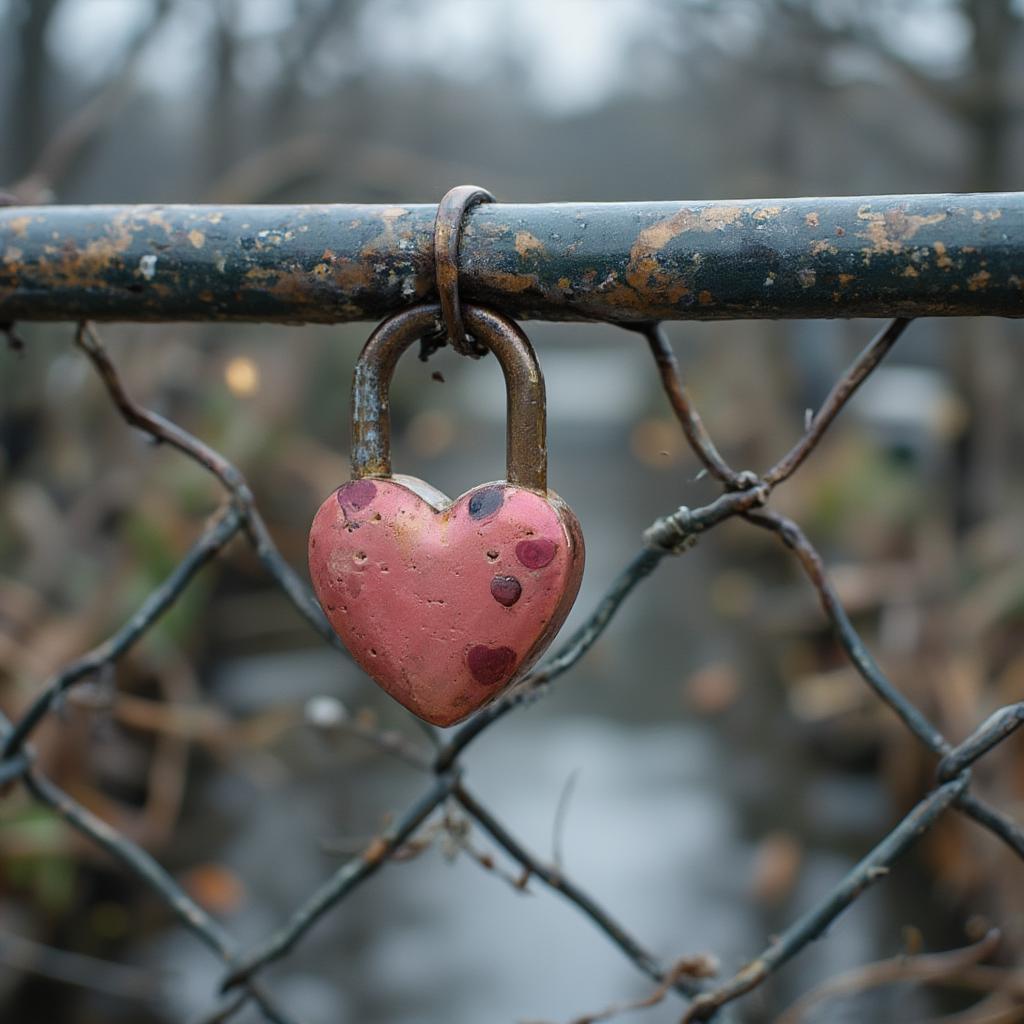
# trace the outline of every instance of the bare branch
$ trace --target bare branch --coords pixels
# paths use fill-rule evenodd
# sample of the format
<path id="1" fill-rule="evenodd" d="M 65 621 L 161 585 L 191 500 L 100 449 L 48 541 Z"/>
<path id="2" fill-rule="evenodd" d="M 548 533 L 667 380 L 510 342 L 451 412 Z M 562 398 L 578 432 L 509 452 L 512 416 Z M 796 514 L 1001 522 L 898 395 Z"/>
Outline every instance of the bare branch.
<path id="1" fill-rule="evenodd" d="M 560 873 L 564 865 L 563 850 L 563 838 L 568 807 L 574 792 L 579 773 L 579 769 L 574 769 L 568 776 L 561 790 L 556 808 L 552 831 L 552 859 L 555 869 Z"/>
<path id="2" fill-rule="evenodd" d="M 80 953 L 54 948 L 25 937 L 5 933 L 0 935 L 0 962 L 10 968 L 120 998 L 153 1003 L 159 997 L 162 979 L 159 974 Z"/>
<path id="3" fill-rule="evenodd" d="M 568 1024 L 596 1024 L 633 1011 L 651 1008 L 660 1004 L 682 979 L 706 977 L 708 971 L 717 965 L 707 957 L 684 957 L 670 969 L 664 981 L 655 988 L 648 996 L 629 1002 L 616 1003 L 594 1013 L 589 1013 L 573 1018 Z M 546 1024 L 546 1022 L 526 1022 L 526 1024 Z"/>
<path id="4" fill-rule="evenodd" d="M 660 983 L 669 977 L 669 969 L 663 966 L 646 950 L 631 935 L 588 895 L 558 870 L 545 865 L 532 856 L 490 813 L 487 809 L 470 794 L 461 783 L 456 783 L 452 794 L 469 815 L 515 860 L 527 871 L 574 904 L 647 976 Z M 682 994 L 690 995 L 697 989 L 692 983 L 681 977 L 672 982 L 672 987 Z"/>
<path id="5" fill-rule="evenodd" d="M 105 84 L 55 131 L 43 147 L 30 171 L 10 188 L 21 204 L 30 205 L 51 202 L 54 189 L 90 145 L 113 124 L 119 112 L 133 91 L 139 64 L 149 42 L 156 34 L 174 8 L 170 0 L 158 0 L 149 19 L 139 29 L 128 43 L 120 66 L 113 70 Z"/>
<path id="6" fill-rule="evenodd" d="M 637 331 L 645 336 L 659 372 L 664 390 L 693 452 L 711 474 L 728 487 L 738 488 L 744 485 L 742 475 L 737 473 L 725 462 L 708 433 L 682 382 L 679 365 L 669 341 L 660 323 L 634 325 L 622 324 L 627 329 Z"/>
<path id="7" fill-rule="evenodd" d="M 710 1019 L 720 1007 L 757 987 L 771 974 L 823 933 L 828 926 L 869 887 L 887 875 L 890 867 L 955 800 L 966 789 L 968 777 L 961 777 L 938 788 L 926 797 L 852 870 L 847 874 L 828 896 L 790 926 L 754 960 L 723 985 L 696 997 L 681 1024 Z"/>
<path id="8" fill-rule="evenodd" d="M 992 929 L 978 941 L 960 949 L 939 953 L 897 956 L 857 968 L 828 980 L 803 996 L 778 1018 L 776 1024 L 801 1024 L 810 1010 L 824 1002 L 890 984 L 909 981 L 923 983 L 948 983 L 967 968 L 976 965 L 994 953 L 1001 939 L 999 929 Z"/>

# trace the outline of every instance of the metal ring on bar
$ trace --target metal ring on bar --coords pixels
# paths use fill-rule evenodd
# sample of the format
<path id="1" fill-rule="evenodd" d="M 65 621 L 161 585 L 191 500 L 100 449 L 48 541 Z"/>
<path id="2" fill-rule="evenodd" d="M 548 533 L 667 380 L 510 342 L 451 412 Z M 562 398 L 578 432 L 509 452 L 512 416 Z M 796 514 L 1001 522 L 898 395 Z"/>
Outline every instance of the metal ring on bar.
<path id="1" fill-rule="evenodd" d="M 458 290 L 458 256 L 464 218 L 468 211 L 477 204 L 495 202 L 495 197 L 485 189 L 471 185 L 455 186 L 445 194 L 438 206 L 434 229 L 434 249 L 436 282 L 443 320 L 448 342 L 458 354 L 478 358 L 487 353 L 487 348 L 474 341 L 466 332 Z"/>

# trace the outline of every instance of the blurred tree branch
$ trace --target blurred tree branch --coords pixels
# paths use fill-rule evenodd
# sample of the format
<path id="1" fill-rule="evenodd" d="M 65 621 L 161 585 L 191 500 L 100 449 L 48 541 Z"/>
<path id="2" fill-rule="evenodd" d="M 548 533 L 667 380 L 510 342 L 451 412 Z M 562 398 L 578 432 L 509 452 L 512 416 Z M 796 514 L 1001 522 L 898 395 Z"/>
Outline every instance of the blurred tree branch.
<path id="1" fill-rule="evenodd" d="M 65 180 L 88 150 L 112 123 L 133 90 L 137 71 L 149 43 L 174 9 L 173 0 L 157 0 L 148 19 L 133 34 L 115 67 L 95 94 L 48 137 L 44 143 L 41 136 L 46 123 L 41 86 L 33 77 L 49 65 L 45 53 L 45 33 L 56 6 L 55 0 L 41 0 L 30 5 L 31 15 L 26 21 L 25 31 L 34 50 L 23 51 L 23 73 L 28 79 L 23 86 L 26 93 L 15 113 L 31 117 L 33 123 L 23 137 L 29 143 L 26 152 L 39 152 L 31 167 L 11 188 L 12 195 L 23 205 L 36 205 L 51 202 L 58 185 Z"/>

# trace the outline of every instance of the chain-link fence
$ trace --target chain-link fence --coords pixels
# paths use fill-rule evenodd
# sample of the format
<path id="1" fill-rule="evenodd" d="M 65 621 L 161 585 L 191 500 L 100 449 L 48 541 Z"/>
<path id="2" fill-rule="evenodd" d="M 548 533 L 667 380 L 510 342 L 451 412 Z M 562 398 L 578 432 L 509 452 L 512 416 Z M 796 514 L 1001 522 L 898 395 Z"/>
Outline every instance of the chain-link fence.
<path id="1" fill-rule="evenodd" d="M 199 464 L 224 487 L 224 503 L 182 560 L 116 633 L 52 677 L 14 721 L 4 720 L 0 780 L 7 794 L 20 785 L 147 884 L 224 967 L 223 986 L 205 1021 L 225 1021 L 252 1001 L 268 1021 L 290 1020 L 261 976 L 267 966 L 292 953 L 317 921 L 416 844 L 444 835 L 491 870 L 496 859 L 470 843 L 468 823 L 480 829 L 517 867 L 508 880 L 521 887 L 534 878 L 571 903 L 651 982 L 651 995 L 639 1003 L 609 1007 L 579 1020 L 594 1021 L 679 997 L 683 1022 L 727 1016 L 730 1004 L 746 995 L 819 936 L 870 887 L 883 883 L 891 866 L 949 810 L 965 815 L 1024 857 L 1024 830 L 981 797 L 972 785 L 971 766 L 1014 732 L 1024 719 L 1024 702 L 1001 707 L 964 740 L 954 744 L 891 683 L 860 638 L 837 595 L 819 553 L 798 524 L 772 510 L 771 499 L 813 453 L 858 388 L 863 385 L 913 322 L 897 317 L 881 330 L 838 380 L 796 444 L 772 466 L 760 472 L 732 468 L 715 447 L 684 386 L 677 361 L 659 323 L 637 321 L 626 326 L 645 337 L 664 392 L 688 444 L 706 472 L 721 484 L 721 494 L 706 506 L 669 511 L 646 529 L 637 553 L 610 584 L 580 628 L 509 692 L 443 739 L 428 729 L 421 744 L 352 720 L 342 726 L 423 773 L 423 793 L 357 856 L 326 878 L 278 929 L 253 948 L 244 948 L 141 847 L 69 796 L 34 766 L 32 733 L 72 687 L 115 664 L 178 600 L 199 572 L 237 538 L 252 546 L 267 573 L 326 643 L 341 646 L 308 588 L 279 553 L 243 475 L 227 459 L 176 424 L 135 402 L 90 321 L 78 324 L 75 339 L 124 422 Z M 501 821 L 501 808 L 491 808 L 476 796 L 461 758 L 499 719 L 538 700 L 583 659 L 636 588 L 665 561 L 684 554 L 708 530 L 734 519 L 774 535 L 794 555 L 848 659 L 872 692 L 901 720 L 910 742 L 922 745 L 935 761 L 934 782 L 905 817 L 830 891 L 821 893 L 814 907 L 766 944 L 762 952 L 732 977 L 718 978 L 713 959 L 702 954 L 664 963 L 561 868 L 532 853 Z M 974 960 L 987 955 L 997 937 L 992 933 L 970 950 Z"/>

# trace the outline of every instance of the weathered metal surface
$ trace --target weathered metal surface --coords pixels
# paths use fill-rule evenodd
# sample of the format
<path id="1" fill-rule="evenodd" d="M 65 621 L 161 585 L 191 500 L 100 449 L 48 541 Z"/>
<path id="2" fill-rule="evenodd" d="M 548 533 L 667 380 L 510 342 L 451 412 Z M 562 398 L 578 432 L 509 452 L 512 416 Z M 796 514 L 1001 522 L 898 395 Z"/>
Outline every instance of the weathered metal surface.
<path id="1" fill-rule="evenodd" d="M 451 503 L 423 482 L 405 478 L 363 478 L 348 482 L 326 499 L 314 519 L 309 540 L 310 573 L 316 594 L 331 624 L 359 664 L 388 693 L 414 713 L 435 725 L 450 726 L 492 701 L 535 662 L 557 632 L 573 604 L 582 578 L 584 555 L 582 536 L 574 514 L 557 498 L 501 482 L 478 486 Z"/>
<path id="2" fill-rule="evenodd" d="M 535 353 L 526 336 L 514 323 L 489 310 L 468 306 L 463 311 L 465 322 L 475 339 L 496 357 L 504 375 L 507 395 L 506 479 L 513 484 L 546 494 L 547 488 L 546 405 L 544 380 Z M 392 316 L 377 327 L 364 346 L 354 370 L 351 407 L 351 465 L 353 478 L 391 475 L 389 389 L 401 353 L 430 330 L 435 330 L 442 313 L 438 304 L 426 304 Z"/>
<path id="3" fill-rule="evenodd" d="M 583 204 L 483 204 L 466 214 L 460 252 L 460 283 L 464 301 L 490 305 L 517 319 L 616 320 L 887 316 L 1024 315 L 1024 193 L 744 201 Z M 328 322 L 374 320 L 435 295 L 433 233 L 436 206 L 11 207 L 0 211 L 0 321 L 73 319 Z"/>

